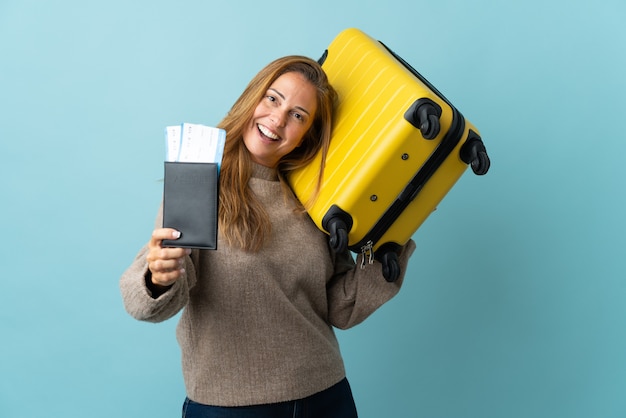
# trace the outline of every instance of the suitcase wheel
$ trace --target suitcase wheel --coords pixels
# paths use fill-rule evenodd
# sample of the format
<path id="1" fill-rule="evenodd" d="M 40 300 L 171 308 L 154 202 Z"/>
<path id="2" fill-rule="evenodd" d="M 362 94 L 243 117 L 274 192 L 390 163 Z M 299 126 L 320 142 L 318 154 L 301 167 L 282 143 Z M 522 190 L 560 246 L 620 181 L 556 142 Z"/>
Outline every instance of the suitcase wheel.
<path id="1" fill-rule="evenodd" d="M 473 171 L 476 175 L 483 175 L 487 173 L 490 167 L 490 160 L 486 151 L 484 144 L 478 134 L 473 131 L 470 131 L 468 138 L 462 147 L 460 153 L 461 160 L 467 164 L 470 164 Z"/>
<path id="2" fill-rule="evenodd" d="M 425 139 L 432 139 L 436 137 L 440 130 L 439 118 L 433 114 L 428 114 L 424 117 L 424 121 L 420 124 L 419 128 L 422 134 Z"/>
<path id="3" fill-rule="evenodd" d="M 486 174 L 490 166 L 490 161 L 488 156 L 486 152 L 482 151 L 477 154 L 477 158 L 472 161 L 471 166 L 474 173 L 478 175 L 482 175 Z"/>
<path id="4" fill-rule="evenodd" d="M 375 258 L 382 264 L 382 269 L 383 275 L 387 282 L 395 282 L 399 277 L 401 271 L 398 256 L 401 249 L 400 245 L 391 242 L 387 242 L 378 248 L 375 254 Z"/>
<path id="5" fill-rule="evenodd" d="M 395 282 L 398 278 L 400 274 L 400 268 L 397 254 L 394 252 L 388 252 L 382 255 L 381 262 L 383 271 L 383 275 L 387 282 Z"/>
<path id="6" fill-rule="evenodd" d="M 428 140 L 433 139 L 440 133 L 440 121 L 439 119 L 442 113 L 442 109 L 438 104 L 431 100 L 426 98 L 421 98 L 414 102 L 411 106 L 405 113 L 404 118 L 415 127 L 419 129 L 423 137 Z"/>
<path id="7" fill-rule="evenodd" d="M 332 250 L 336 253 L 344 252 L 348 247 L 348 232 L 352 227 L 353 221 L 351 216 L 336 205 L 332 205 L 322 220 L 322 226 L 330 234 L 329 244 Z"/>
<path id="8" fill-rule="evenodd" d="M 336 253 L 344 252 L 348 245 L 348 234 L 347 230 L 342 222 L 338 221 L 331 224 L 330 231 L 330 237 L 329 242 L 331 249 Z"/>

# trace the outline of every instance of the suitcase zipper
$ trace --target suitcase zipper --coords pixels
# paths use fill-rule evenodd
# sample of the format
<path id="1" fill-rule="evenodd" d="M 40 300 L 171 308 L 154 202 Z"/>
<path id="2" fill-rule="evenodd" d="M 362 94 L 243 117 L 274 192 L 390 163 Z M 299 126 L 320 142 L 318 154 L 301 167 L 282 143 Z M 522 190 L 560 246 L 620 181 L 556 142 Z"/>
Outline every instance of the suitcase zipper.
<path id="1" fill-rule="evenodd" d="M 374 260 L 374 253 L 373 248 L 374 242 L 370 240 L 366 244 L 361 247 L 361 251 L 362 257 L 360 267 L 362 269 L 364 269 L 366 265 L 366 258 L 367 260 L 367 264 L 373 264 Z"/>

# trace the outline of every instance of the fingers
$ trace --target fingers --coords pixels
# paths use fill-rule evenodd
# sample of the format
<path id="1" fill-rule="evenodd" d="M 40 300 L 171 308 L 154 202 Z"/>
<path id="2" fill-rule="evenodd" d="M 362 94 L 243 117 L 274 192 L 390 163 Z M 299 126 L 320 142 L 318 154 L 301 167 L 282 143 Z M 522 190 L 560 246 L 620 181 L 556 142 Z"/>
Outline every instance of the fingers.
<path id="1" fill-rule="evenodd" d="M 180 232 L 174 229 L 170 228 L 160 228 L 153 231 L 151 239 L 151 243 L 158 244 L 163 240 L 168 239 L 176 239 L 180 238 L 181 234 Z"/>
<path id="2" fill-rule="evenodd" d="M 149 254 L 147 258 L 148 262 L 148 266 L 151 271 L 153 275 L 158 274 L 162 274 L 171 273 L 181 269 L 181 273 L 184 272 L 184 255 L 179 258 L 155 258 Z"/>
<path id="3" fill-rule="evenodd" d="M 176 239 L 180 237 L 180 233 L 174 229 L 168 228 L 162 228 L 154 231 L 148 245 L 149 249 L 147 257 L 148 267 L 151 273 L 151 279 L 154 284 L 165 286 L 169 286 L 185 274 L 184 263 L 185 257 L 191 253 L 191 249 L 177 248 L 166 248 L 162 247 L 162 240 L 167 239 Z"/>
<path id="4" fill-rule="evenodd" d="M 175 269 L 171 270 L 160 270 L 150 266 L 151 275 L 151 279 L 152 283 L 161 286 L 170 286 L 182 277 L 186 273 L 184 268 Z M 149 266 L 153 265 L 151 263 Z"/>

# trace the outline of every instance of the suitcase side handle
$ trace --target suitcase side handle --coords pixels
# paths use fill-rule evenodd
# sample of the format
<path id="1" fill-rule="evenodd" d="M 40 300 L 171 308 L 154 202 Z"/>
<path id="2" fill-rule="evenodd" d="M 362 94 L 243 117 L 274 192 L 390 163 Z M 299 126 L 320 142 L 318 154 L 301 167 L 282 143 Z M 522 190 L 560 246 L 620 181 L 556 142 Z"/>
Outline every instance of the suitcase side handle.
<path id="1" fill-rule="evenodd" d="M 320 66 L 324 64 L 328 55 L 328 49 L 326 49 L 317 61 Z"/>

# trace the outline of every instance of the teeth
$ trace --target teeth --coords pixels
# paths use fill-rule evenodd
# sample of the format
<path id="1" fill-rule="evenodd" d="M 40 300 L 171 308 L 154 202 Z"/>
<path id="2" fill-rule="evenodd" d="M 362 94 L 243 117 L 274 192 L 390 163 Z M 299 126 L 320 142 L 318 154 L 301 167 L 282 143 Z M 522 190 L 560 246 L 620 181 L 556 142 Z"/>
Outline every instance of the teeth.
<path id="1" fill-rule="evenodd" d="M 277 140 L 281 138 L 279 136 L 274 134 L 270 131 L 264 126 L 259 124 L 258 127 L 258 128 L 262 134 L 273 140 Z"/>

